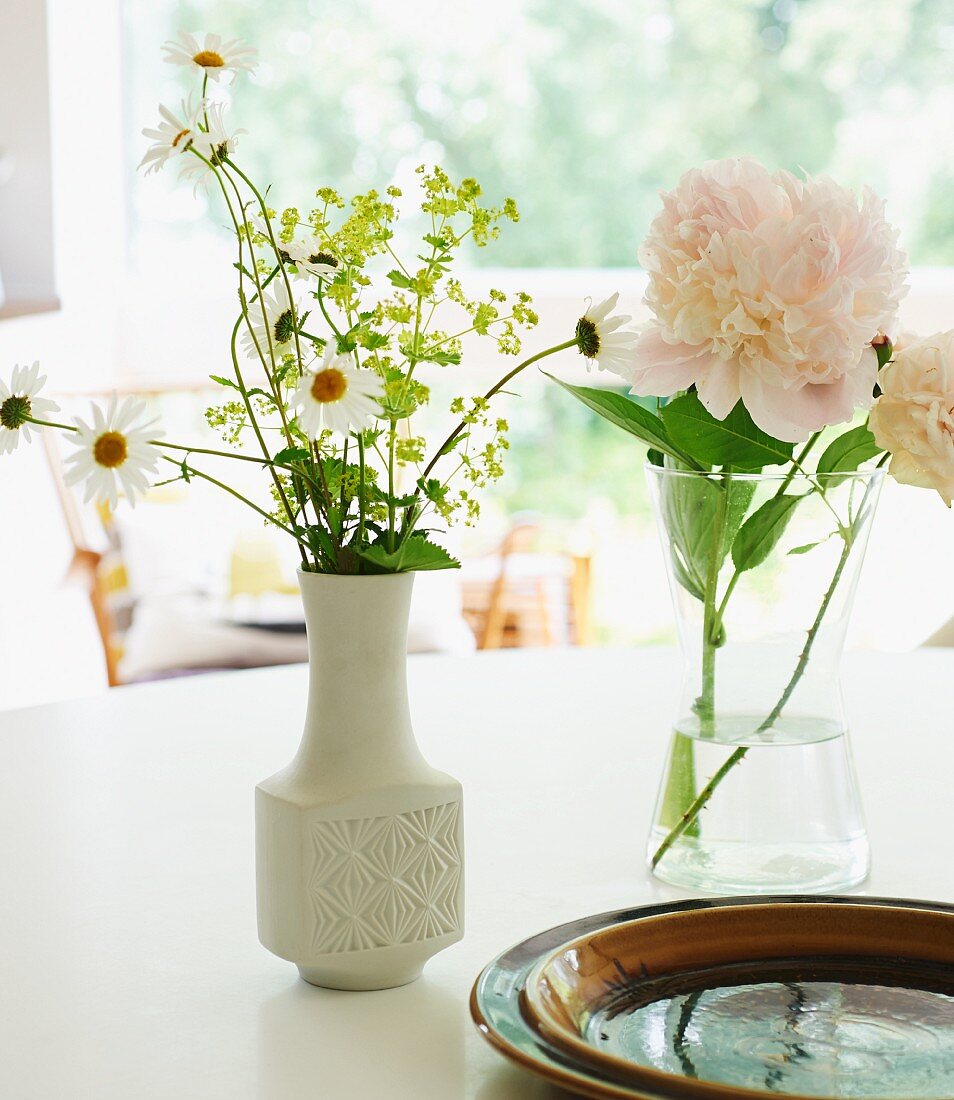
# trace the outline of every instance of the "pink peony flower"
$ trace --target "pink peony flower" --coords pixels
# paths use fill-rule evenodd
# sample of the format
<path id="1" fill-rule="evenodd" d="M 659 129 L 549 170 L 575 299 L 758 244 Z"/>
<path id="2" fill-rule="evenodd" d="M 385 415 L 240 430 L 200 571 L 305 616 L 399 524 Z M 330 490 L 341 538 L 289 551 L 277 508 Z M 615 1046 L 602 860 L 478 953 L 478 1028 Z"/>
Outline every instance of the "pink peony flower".
<path id="1" fill-rule="evenodd" d="M 882 391 L 870 412 L 869 425 L 878 445 L 891 453 L 889 472 L 901 483 L 936 489 L 949 508 L 954 496 L 954 332 L 945 332 L 906 345 L 882 371 L 879 380 Z"/>
<path id="2" fill-rule="evenodd" d="M 870 343 L 879 331 L 889 331 L 905 289 L 906 258 L 897 246 L 897 233 L 884 219 L 882 202 L 866 188 L 859 204 L 853 194 L 826 177 L 799 180 L 787 171 L 771 173 L 752 158 L 715 161 L 684 174 L 674 191 L 667 193 L 638 256 L 650 277 L 646 300 L 657 318 L 643 329 L 630 367 L 624 374 L 637 395 L 667 396 L 694 384 L 704 405 L 717 419 L 725 418 L 740 398 L 759 427 L 782 441 L 800 441 L 825 425 L 848 421 L 856 407 L 870 405 L 878 364 Z"/>

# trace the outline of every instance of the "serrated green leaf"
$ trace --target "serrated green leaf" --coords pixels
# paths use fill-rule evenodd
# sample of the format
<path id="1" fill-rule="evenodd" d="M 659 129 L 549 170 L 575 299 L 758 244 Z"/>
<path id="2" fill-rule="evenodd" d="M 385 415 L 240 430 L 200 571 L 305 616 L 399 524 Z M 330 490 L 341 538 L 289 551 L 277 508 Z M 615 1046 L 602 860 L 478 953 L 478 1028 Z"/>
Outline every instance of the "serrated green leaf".
<path id="1" fill-rule="evenodd" d="M 817 473 L 826 475 L 846 474 L 856 471 L 861 464 L 874 458 L 883 451 L 878 445 L 868 427 L 865 423 L 850 429 L 833 440 L 822 454 L 817 467 Z M 845 479 L 837 477 L 827 477 L 825 485 L 834 485 Z"/>
<path id="2" fill-rule="evenodd" d="M 673 442 L 665 425 L 658 417 L 638 403 L 613 390 L 606 390 L 572 385 L 544 372 L 548 377 L 572 394 L 585 405 L 605 419 L 640 439 L 650 447 L 679 461 L 692 468 L 700 468 L 691 456 Z"/>
<path id="3" fill-rule="evenodd" d="M 386 573 L 435 570 L 460 567 L 460 562 L 455 559 L 443 548 L 419 534 L 415 534 L 405 539 L 395 551 L 389 552 L 382 543 L 377 543 L 359 552 L 360 558 L 375 571 Z"/>
<path id="4" fill-rule="evenodd" d="M 709 413 L 693 391 L 671 401 L 661 410 L 661 418 L 674 445 L 693 458 L 695 465 L 704 467 L 729 466 L 744 472 L 757 471 L 768 465 L 774 465 L 790 461 L 795 445 L 774 439 L 755 425 L 743 404 L 739 402 L 723 421 L 718 420 Z"/>
<path id="5" fill-rule="evenodd" d="M 240 388 L 234 380 L 222 376 L 214 375 L 210 375 L 209 378 L 214 382 L 222 386 L 241 391 Z"/>
<path id="6" fill-rule="evenodd" d="M 308 449 L 299 447 L 288 447 L 274 455 L 272 461 L 279 465 L 287 465 L 298 462 L 306 462 L 311 459 L 311 455 Z"/>
<path id="7" fill-rule="evenodd" d="M 403 273 L 397 269 L 393 269 L 387 273 L 387 277 L 394 286 L 402 289 L 406 289 L 410 288 L 412 284 L 412 280 Z"/>
<path id="8" fill-rule="evenodd" d="M 732 561 L 740 572 L 750 570 L 763 563 L 780 540 L 797 505 L 803 496 L 783 495 L 771 498 L 758 508 L 742 525 L 732 545 Z"/>

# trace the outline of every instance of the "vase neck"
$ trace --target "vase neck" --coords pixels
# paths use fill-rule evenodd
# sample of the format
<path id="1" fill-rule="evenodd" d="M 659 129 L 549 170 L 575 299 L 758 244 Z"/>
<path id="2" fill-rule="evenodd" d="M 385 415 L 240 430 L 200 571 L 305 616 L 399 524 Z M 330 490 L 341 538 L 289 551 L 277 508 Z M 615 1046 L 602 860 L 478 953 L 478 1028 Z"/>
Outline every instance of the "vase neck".
<path id="1" fill-rule="evenodd" d="M 406 643 L 413 574 L 358 577 L 299 573 L 308 637 L 309 659 L 309 698 L 304 732 L 298 756 L 299 764 L 346 769 L 360 768 L 384 755 L 418 755 L 410 720 L 406 680 Z"/>

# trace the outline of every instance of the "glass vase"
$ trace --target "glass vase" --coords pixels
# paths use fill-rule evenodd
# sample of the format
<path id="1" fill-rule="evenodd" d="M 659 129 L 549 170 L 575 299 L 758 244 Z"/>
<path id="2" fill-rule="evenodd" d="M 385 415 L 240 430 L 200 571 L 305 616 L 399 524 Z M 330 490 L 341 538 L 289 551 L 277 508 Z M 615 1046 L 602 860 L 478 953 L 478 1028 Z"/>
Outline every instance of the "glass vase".
<path id="1" fill-rule="evenodd" d="M 650 465 L 648 474 L 673 596 L 684 663 L 683 683 L 648 843 L 649 865 L 657 877 L 682 887 L 716 893 L 808 891 L 834 891 L 862 882 L 869 872 L 869 846 L 853 766 L 839 680 L 839 666 L 850 612 L 882 479 L 882 470 L 835 475 L 698 473 Z"/>

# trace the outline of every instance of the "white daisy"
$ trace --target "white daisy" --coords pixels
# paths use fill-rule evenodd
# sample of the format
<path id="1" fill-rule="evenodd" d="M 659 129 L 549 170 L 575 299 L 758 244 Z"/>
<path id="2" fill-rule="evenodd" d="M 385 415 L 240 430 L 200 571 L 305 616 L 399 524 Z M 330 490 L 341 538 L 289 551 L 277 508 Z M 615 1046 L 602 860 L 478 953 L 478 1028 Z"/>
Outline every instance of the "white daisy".
<path id="1" fill-rule="evenodd" d="M 248 224 L 270 245 L 273 237 L 278 255 L 282 262 L 293 267 L 300 276 L 333 280 L 338 268 L 338 261 L 331 253 L 322 250 L 319 240 L 314 234 L 301 233 L 288 242 L 281 240 L 282 227 L 275 222 L 267 221 L 263 215 L 254 215 L 248 219 Z"/>
<path id="2" fill-rule="evenodd" d="M 9 386 L 0 378 L 0 454 L 10 453 L 16 449 L 21 436 L 26 442 L 30 441 L 30 427 L 27 417 L 45 418 L 59 409 L 58 405 L 51 400 L 37 396 L 46 381 L 46 375 L 39 375 L 39 362 L 37 361 L 30 367 L 15 365 Z"/>
<path id="3" fill-rule="evenodd" d="M 283 262 L 293 265 L 299 276 L 332 280 L 337 272 L 338 262 L 334 256 L 321 249 L 318 239 L 313 236 L 300 235 L 289 242 L 278 241 L 278 253 Z"/>
<path id="4" fill-rule="evenodd" d="M 182 102 L 179 112 L 175 114 L 163 105 L 158 106 L 161 120 L 157 128 L 144 128 L 142 134 L 153 142 L 146 152 L 139 166 L 146 169 L 146 174 L 161 169 L 169 160 L 180 156 L 188 150 L 200 135 L 198 121 L 198 116 L 203 106 L 193 107 L 191 100 Z"/>
<path id="5" fill-rule="evenodd" d="M 181 32 L 178 41 L 168 41 L 163 47 L 166 62 L 186 66 L 195 66 L 212 79 L 218 81 L 223 72 L 237 73 L 241 70 L 252 72 L 255 67 L 257 51 L 238 39 L 224 40 L 218 34 L 206 34 L 201 42 L 192 34 Z"/>
<path id="6" fill-rule="evenodd" d="M 632 330 L 618 331 L 620 327 L 631 320 L 630 315 L 611 315 L 617 304 L 619 296 L 618 292 L 596 306 L 591 306 L 576 325 L 576 336 L 579 350 L 589 361 L 588 366 L 596 365 L 600 369 L 624 374 L 632 366 L 634 345 L 640 335 Z"/>
<path id="7" fill-rule="evenodd" d="M 276 358 L 291 350 L 295 332 L 296 317 L 300 314 L 296 304 L 292 303 L 283 280 L 277 278 L 273 284 L 274 290 L 265 289 L 261 299 L 248 304 L 248 313 L 252 331 L 245 330 L 241 341 L 249 358 L 258 358 L 259 353 L 268 361 L 270 341 Z"/>
<path id="8" fill-rule="evenodd" d="M 224 118 L 225 104 L 205 100 L 200 106 L 199 113 L 202 118 L 201 126 L 192 139 L 191 149 L 200 155 L 187 158 L 181 174 L 183 178 L 194 178 L 196 189 L 203 182 L 214 166 L 221 164 L 236 148 L 238 136 L 247 131 L 240 129 L 230 133 L 226 128 Z"/>
<path id="9" fill-rule="evenodd" d="M 155 474 L 160 452 L 150 440 L 158 434 L 153 428 L 155 420 L 145 422 L 142 418 L 146 408 L 145 402 L 129 397 L 120 405 L 114 395 L 107 410 L 94 405 L 92 427 L 77 417 L 77 432 L 72 438 L 79 448 L 66 459 L 65 483 L 71 485 L 86 480 L 85 502 L 95 498 L 115 509 L 121 490 L 132 507 L 149 486 L 148 474 Z"/>
<path id="10" fill-rule="evenodd" d="M 305 373 L 292 397 L 292 403 L 298 410 L 298 417 L 301 428 L 311 438 L 318 438 L 323 430 L 331 430 L 346 436 L 350 431 L 363 429 L 374 414 L 380 412 L 379 400 L 383 394 L 383 386 L 378 376 L 371 371 L 357 369 L 348 355 L 338 354 L 333 344 L 329 343 L 325 349 L 322 361 L 316 370 Z"/>

